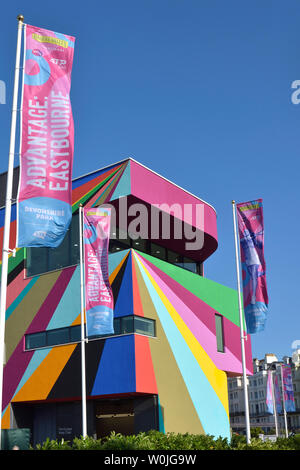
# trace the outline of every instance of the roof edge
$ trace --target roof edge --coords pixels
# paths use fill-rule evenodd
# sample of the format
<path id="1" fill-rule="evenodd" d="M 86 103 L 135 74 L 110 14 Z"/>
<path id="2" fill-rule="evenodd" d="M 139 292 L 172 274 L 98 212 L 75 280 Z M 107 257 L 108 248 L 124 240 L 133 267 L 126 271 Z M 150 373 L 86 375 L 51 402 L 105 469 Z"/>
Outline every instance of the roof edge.
<path id="1" fill-rule="evenodd" d="M 98 169 L 80 176 L 73 179 L 72 181 L 75 181 L 79 179 L 97 172 L 98 171 L 106 169 L 119 164 L 123 163 L 127 161 L 132 161 L 146 169 L 161 178 L 170 183 L 174 185 L 181 190 L 202 202 L 213 209 L 216 214 L 218 214 L 216 210 L 211 204 L 204 200 L 187 190 L 183 188 L 177 184 L 163 176 L 150 168 L 131 157 L 127 157 L 127 158 Z"/>

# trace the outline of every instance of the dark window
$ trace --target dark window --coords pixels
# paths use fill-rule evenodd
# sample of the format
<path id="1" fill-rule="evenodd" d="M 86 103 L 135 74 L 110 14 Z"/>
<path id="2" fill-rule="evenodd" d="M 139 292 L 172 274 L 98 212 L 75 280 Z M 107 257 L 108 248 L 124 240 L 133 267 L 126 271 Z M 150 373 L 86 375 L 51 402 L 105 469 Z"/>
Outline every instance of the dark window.
<path id="1" fill-rule="evenodd" d="M 132 240 L 132 247 L 137 250 L 144 252 L 147 252 L 147 240 L 144 240 L 140 238 L 139 238 L 135 240 Z"/>
<path id="2" fill-rule="evenodd" d="M 77 265 L 80 261 L 79 248 L 79 218 L 77 213 L 73 217 L 64 239 L 60 246 L 54 249 L 45 247 L 31 248 L 26 248 L 26 260 L 27 276 L 29 277 L 68 267 Z M 202 265 L 198 262 L 166 248 L 158 244 L 139 238 L 135 240 L 130 238 L 127 232 L 118 228 L 112 227 L 109 245 L 109 253 L 113 253 L 133 248 L 139 251 L 150 254 L 155 257 L 198 274 L 203 275 Z"/>
<path id="3" fill-rule="evenodd" d="M 73 217 L 64 239 L 62 243 L 56 248 L 39 247 L 27 248 L 26 251 L 26 262 L 27 276 L 32 276 L 78 264 L 80 260 L 79 251 L 79 218 L 77 213 Z"/>
<path id="4" fill-rule="evenodd" d="M 114 334 L 116 335 L 120 335 L 121 333 L 121 317 L 117 317 L 119 318 L 114 318 L 113 324 L 114 326 Z"/>
<path id="5" fill-rule="evenodd" d="M 81 325 L 77 325 L 75 326 L 55 329 L 26 335 L 25 338 L 25 350 L 35 349 L 70 343 L 80 341 L 81 337 Z"/>
<path id="6" fill-rule="evenodd" d="M 189 258 L 185 257 L 183 259 L 183 267 L 188 270 L 192 272 L 197 273 L 197 263 L 193 260 Z"/>
<path id="7" fill-rule="evenodd" d="M 220 352 L 224 352 L 224 343 L 223 324 L 223 319 L 221 315 L 216 314 L 215 317 L 216 331 L 217 351 Z"/>
<path id="8" fill-rule="evenodd" d="M 163 260 L 166 260 L 166 248 L 163 247 L 155 243 L 151 243 L 151 245 L 150 254 L 154 256 Z"/>
<path id="9" fill-rule="evenodd" d="M 134 329 L 133 315 L 128 317 L 121 317 L 120 320 L 121 324 L 120 333 L 122 334 L 133 333 Z"/>
<path id="10" fill-rule="evenodd" d="M 47 344 L 52 345 L 65 344 L 69 342 L 70 342 L 69 328 L 64 328 L 62 329 L 56 329 L 47 331 Z"/>
<path id="11" fill-rule="evenodd" d="M 135 316 L 134 319 L 134 329 L 135 333 L 138 333 L 143 334 L 149 336 L 155 336 L 155 323 L 153 320 L 142 317 Z"/>
<path id="12" fill-rule="evenodd" d="M 70 332 L 70 341 L 73 342 L 79 342 L 81 339 L 81 325 L 77 325 L 69 328 Z"/>
<path id="13" fill-rule="evenodd" d="M 168 250 L 168 262 L 169 262 L 177 266 L 183 267 L 183 257 L 179 254 L 171 250 Z"/>
<path id="14" fill-rule="evenodd" d="M 26 336 L 25 347 L 25 349 L 35 349 L 39 348 L 44 347 L 47 345 L 46 342 L 46 336 L 45 332 L 39 332 L 41 333 L 37 333 L 31 334 Z"/>
<path id="15" fill-rule="evenodd" d="M 81 338 L 81 325 L 67 327 L 44 331 L 26 335 L 25 338 L 25 350 L 29 350 L 55 346 L 60 345 L 77 342 L 80 342 Z M 114 335 L 99 335 L 98 339 L 110 336 L 123 335 L 133 333 L 143 334 L 149 336 L 155 336 L 155 321 L 151 319 L 146 318 L 133 315 L 115 318 L 114 319 Z"/>
<path id="16" fill-rule="evenodd" d="M 128 246 L 127 246 L 123 244 L 117 240 L 110 240 L 109 245 L 109 251 L 110 253 L 114 253 L 120 251 L 122 251 L 128 249 Z"/>

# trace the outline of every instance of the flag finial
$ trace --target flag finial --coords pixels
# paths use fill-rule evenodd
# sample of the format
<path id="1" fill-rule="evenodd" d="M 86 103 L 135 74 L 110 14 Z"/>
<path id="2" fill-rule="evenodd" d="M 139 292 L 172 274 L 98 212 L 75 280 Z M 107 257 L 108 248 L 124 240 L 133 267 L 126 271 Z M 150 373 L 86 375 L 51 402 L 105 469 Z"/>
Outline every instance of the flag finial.
<path id="1" fill-rule="evenodd" d="M 18 21 L 24 22 L 24 16 L 22 15 L 18 15 L 17 18 Z"/>

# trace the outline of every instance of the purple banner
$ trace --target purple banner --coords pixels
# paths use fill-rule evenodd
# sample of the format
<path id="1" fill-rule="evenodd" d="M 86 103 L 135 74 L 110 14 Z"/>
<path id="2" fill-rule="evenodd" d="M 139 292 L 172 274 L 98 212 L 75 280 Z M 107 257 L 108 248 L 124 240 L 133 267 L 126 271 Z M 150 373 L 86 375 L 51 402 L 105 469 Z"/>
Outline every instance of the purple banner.
<path id="1" fill-rule="evenodd" d="M 264 226 L 262 200 L 258 200 L 237 204 L 237 213 L 240 243 L 241 259 L 243 279 L 243 295 L 245 316 L 248 334 L 255 333 L 263 330 L 265 326 L 266 316 L 268 305 L 268 299 L 266 283 L 266 269 L 264 255 Z"/>
<path id="2" fill-rule="evenodd" d="M 278 377 L 275 373 L 274 378 L 274 393 L 277 413 L 281 413 L 282 411 L 282 403 L 280 393 L 280 391 Z"/>
<path id="3" fill-rule="evenodd" d="M 273 374 L 272 371 L 268 371 L 267 387 L 266 400 L 267 409 L 269 413 L 274 414 L 274 402 L 275 400 L 277 413 L 281 413 L 282 411 L 282 406 L 279 385 L 278 378 L 275 372 Z"/>
<path id="4" fill-rule="evenodd" d="M 283 390 L 283 394 L 285 409 L 287 412 L 291 412 L 296 411 L 295 404 L 293 387 L 291 367 L 286 365 L 282 365 L 282 372 Z"/>

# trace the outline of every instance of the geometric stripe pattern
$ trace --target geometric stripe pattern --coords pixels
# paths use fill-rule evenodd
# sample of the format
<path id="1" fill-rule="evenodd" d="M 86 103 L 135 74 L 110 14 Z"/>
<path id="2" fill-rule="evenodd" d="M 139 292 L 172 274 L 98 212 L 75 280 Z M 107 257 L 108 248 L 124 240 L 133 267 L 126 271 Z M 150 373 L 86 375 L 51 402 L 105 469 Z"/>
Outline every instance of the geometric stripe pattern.
<path id="1" fill-rule="evenodd" d="M 136 250 L 129 249 L 109 255 L 109 274 L 114 296 L 114 316 L 118 317 L 135 314 L 156 320 L 156 338 L 133 334 L 91 341 L 86 344 L 86 361 L 87 397 L 128 396 L 135 394 L 157 394 L 159 406 L 159 429 L 165 431 L 203 433 L 230 437 L 227 383 L 227 374 L 241 374 L 240 333 L 236 292 L 198 275 Z M 6 318 L 6 365 L 4 370 L 3 425 L 9 427 L 10 404 L 20 402 L 75 400 L 81 397 L 81 348 L 80 343 L 24 352 L 24 334 L 80 324 L 80 276 L 79 265 L 26 279 L 25 249 L 17 250 L 16 258 L 10 258 Z M 131 194 L 132 185 L 129 160 L 85 176 L 73 181 L 73 213 L 77 212 L 80 204 L 94 206 Z M 217 353 L 215 322 L 215 313 L 222 315 L 225 341 L 225 353 Z M 246 342 L 247 372 L 251 373 L 251 340 Z M 12 247 L 15 232 L 12 228 Z"/>

